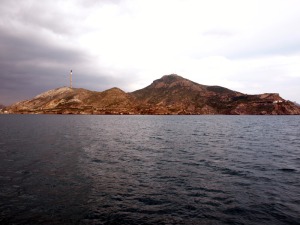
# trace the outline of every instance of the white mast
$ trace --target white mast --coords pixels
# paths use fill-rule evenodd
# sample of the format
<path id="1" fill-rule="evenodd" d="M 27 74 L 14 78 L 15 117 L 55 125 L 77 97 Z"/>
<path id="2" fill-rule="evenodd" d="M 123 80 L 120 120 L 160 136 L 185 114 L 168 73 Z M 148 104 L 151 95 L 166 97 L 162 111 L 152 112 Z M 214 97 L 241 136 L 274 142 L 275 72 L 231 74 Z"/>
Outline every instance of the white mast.
<path id="1" fill-rule="evenodd" d="M 72 69 L 70 72 L 70 88 L 72 88 Z"/>

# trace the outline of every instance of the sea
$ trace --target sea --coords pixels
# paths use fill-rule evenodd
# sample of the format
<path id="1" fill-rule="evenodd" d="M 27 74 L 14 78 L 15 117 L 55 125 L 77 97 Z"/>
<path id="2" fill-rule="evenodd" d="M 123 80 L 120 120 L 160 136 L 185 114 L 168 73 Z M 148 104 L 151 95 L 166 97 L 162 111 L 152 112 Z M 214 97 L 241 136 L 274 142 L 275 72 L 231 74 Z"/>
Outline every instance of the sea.
<path id="1" fill-rule="evenodd" d="M 0 224 L 140 224 L 269 224 L 300 224 L 300 116 L 226 116 L 222 115 L 206 116 L 162 116 L 130 115 L 126 116 L 94 115 L 0 115 Z"/>

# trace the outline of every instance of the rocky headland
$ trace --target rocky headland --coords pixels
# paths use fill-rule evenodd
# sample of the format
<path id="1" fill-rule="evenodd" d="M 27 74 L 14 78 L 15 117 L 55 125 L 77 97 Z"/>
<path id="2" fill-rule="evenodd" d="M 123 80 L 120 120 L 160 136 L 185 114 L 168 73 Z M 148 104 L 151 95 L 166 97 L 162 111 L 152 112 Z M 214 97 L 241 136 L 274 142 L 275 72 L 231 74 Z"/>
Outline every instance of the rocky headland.
<path id="1" fill-rule="evenodd" d="M 86 90 L 88 89 L 63 87 L 45 92 L 29 100 L 19 102 L 4 108 L 2 112 L 17 114 L 113 114 L 132 115 L 136 114 L 159 115 L 191 115 L 214 114 L 237 115 L 300 115 L 300 107 L 294 103 L 281 98 L 279 94 L 275 93 L 269 93 L 254 95 L 249 95 L 238 92 L 219 86 L 212 86 L 202 85 L 189 80 L 174 74 L 166 75 L 144 88 L 130 93 L 127 93 L 118 88 L 114 88 L 101 92 Z"/>

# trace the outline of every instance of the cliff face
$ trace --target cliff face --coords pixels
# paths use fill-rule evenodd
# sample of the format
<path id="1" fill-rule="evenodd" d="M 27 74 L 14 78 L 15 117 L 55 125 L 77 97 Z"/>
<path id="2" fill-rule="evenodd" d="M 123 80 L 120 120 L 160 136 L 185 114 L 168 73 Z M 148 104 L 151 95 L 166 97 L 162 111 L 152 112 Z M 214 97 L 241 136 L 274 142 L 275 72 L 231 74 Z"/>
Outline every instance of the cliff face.
<path id="1" fill-rule="evenodd" d="M 81 89 L 64 87 L 51 90 L 41 94 L 30 100 L 18 102 L 4 109 L 10 113 L 37 113 L 70 114 L 203 114 L 264 115 L 291 115 L 300 115 L 300 108 L 292 102 L 283 100 L 278 94 L 272 93 L 257 95 L 248 95 L 231 90 L 218 86 L 205 86 L 191 81 L 177 75 L 172 74 L 164 76 L 143 89 L 135 91 L 131 93 L 126 93 L 118 88 L 114 88 L 101 92 L 90 91 L 85 89 Z"/>

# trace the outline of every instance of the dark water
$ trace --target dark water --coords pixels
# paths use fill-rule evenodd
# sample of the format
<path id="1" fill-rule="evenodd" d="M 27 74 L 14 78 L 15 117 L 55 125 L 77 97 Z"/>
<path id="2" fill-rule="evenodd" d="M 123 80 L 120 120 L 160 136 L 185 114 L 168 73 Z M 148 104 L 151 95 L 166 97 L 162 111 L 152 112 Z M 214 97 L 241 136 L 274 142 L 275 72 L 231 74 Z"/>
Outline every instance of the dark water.
<path id="1" fill-rule="evenodd" d="M 0 224 L 269 224 L 300 224 L 300 116 L 77 116 L 25 115 L 0 115 Z"/>

